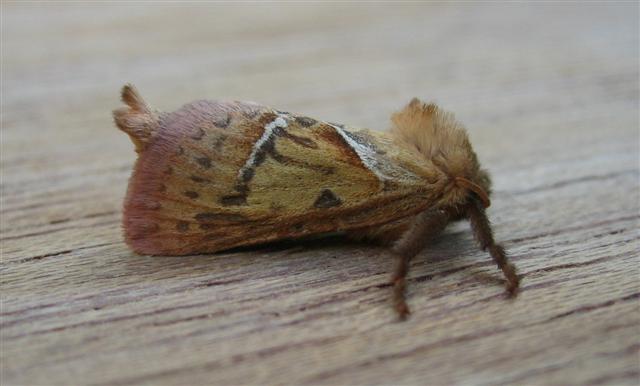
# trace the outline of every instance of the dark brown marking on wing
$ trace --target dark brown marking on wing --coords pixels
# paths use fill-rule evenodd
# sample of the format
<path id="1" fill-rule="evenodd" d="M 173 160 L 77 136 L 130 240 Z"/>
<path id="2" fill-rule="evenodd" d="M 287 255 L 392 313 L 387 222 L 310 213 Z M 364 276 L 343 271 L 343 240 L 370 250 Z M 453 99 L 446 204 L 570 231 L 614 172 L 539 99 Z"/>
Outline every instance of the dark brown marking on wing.
<path id="1" fill-rule="evenodd" d="M 386 192 L 397 190 L 399 188 L 399 184 L 393 180 L 385 179 L 383 182 L 383 188 L 382 190 Z"/>
<path id="2" fill-rule="evenodd" d="M 164 171 L 163 174 L 167 175 L 171 175 L 173 172 L 173 168 L 171 166 L 167 166 Z"/>
<path id="3" fill-rule="evenodd" d="M 290 133 L 287 130 L 283 129 L 275 132 L 276 135 L 282 137 L 286 138 L 304 147 L 308 148 L 317 149 L 318 146 L 312 139 L 300 136 L 295 135 Z"/>
<path id="4" fill-rule="evenodd" d="M 184 149 L 181 145 L 180 147 L 179 145 L 177 153 L 179 155 L 183 155 L 184 153 Z"/>
<path id="5" fill-rule="evenodd" d="M 204 168 L 209 168 L 212 166 L 212 162 L 211 159 L 205 156 L 201 156 L 203 157 L 196 157 L 195 159 L 198 164 Z"/>
<path id="6" fill-rule="evenodd" d="M 189 223 L 186 221 L 178 221 L 176 225 L 176 229 L 181 232 L 185 232 L 189 230 Z"/>
<path id="7" fill-rule="evenodd" d="M 295 119 L 295 121 L 304 127 L 309 127 L 314 125 L 318 122 L 317 121 L 311 118 L 302 116 L 296 116 Z"/>
<path id="8" fill-rule="evenodd" d="M 338 206 L 342 204 L 342 200 L 338 197 L 329 189 L 323 189 L 321 193 L 318 197 L 314 204 L 314 207 L 319 208 L 328 208 Z"/>
<path id="9" fill-rule="evenodd" d="M 247 185 L 243 184 L 237 184 L 235 187 L 235 189 L 238 193 L 246 196 L 248 194 L 249 190 Z"/>
<path id="10" fill-rule="evenodd" d="M 210 182 L 206 179 L 195 175 L 191 175 L 190 178 L 193 181 L 199 183 L 203 183 Z"/>
<path id="11" fill-rule="evenodd" d="M 369 170 L 364 164 L 357 153 L 341 135 L 337 132 L 335 128 L 329 125 L 323 125 L 323 129 L 318 134 L 320 137 L 329 143 L 335 148 L 339 150 L 345 161 L 353 165 L 359 166 L 365 169 Z"/>
<path id="12" fill-rule="evenodd" d="M 185 191 L 183 194 L 187 197 L 193 199 L 195 199 L 199 197 L 199 194 L 197 192 L 193 191 Z"/>
<path id="13" fill-rule="evenodd" d="M 246 205 L 246 195 L 242 194 L 237 194 L 239 195 L 232 195 L 224 196 L 220 199 L 220 203 L 224 206 L 235 206 Z"/>
<path id="14" fill-rule="evenodd" d="M 302 168 L 306 168 L 310 169 L 315 170 L 323 174 L 328 175 L 335 173 L 335 168 L 333 167 L 313 164 L 283 155 L 275 150 L 273 150 L 270 154 L 275 161 L 285 165 L 296 166 Z"/>
<path id="15" fill-rule="evenodd" d="M 207 212 L 202 212 L 204 213 L 199 213 L 194 216 L 194 219 L 202 223 L 207 223 L 219 221 L 223 221 L 240 222 L 248 220 L 245 216 L 238 214 Z"/>
<path id="16" fill-rule="evenodd" d="M 202 230 L 212 230 L 220 227 L 220 225 L 219 224 L 201 223 L 200 222 L 199 227 Z"/>
<path id="17" fill-rule="evenodd" d="M 241 174 L 240 176 L 240 180 L 242 184 L 243 185 L 239 186 L 237 190 L 242 191 L 240 190 L 245 190 L 249 187 L 247 187 L 248 182 L 252 179 L 255 173 L 254 168 L 249 168 L 251 169 L 244 169 Z"/>

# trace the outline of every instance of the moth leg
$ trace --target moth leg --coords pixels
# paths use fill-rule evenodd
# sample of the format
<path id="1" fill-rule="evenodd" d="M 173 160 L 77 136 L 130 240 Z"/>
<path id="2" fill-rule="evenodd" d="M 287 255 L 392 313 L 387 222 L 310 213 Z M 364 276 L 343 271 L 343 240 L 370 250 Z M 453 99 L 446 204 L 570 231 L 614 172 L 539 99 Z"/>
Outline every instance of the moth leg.
<path id="1" fill-rule="evenodd" d="M 421 251 L 431 239 L 443 231 L 449 221 L 449 215 L 442 211 L 425 211 L 415 217 L 410 227 L 396 242 L 392 248 L 392 250 L 396 257 L 396 266 L 392 277 L 394 306 L 401 320 L 406 319 L 410 311 L 406 303 L 405 297 L 406 289 L 406 277 L 408 273 L 411 259 Z"/>
<path id="2" fill-rule="evenodd" d="M 467 208 L 466 212 L 470 222 L 474 235 L 482 250 L 488 250 L 493 260 L 502 271 L 507 281 L 506 286 L 507 291 L 510 296 L 516 295 L 519 287 L 519 278 L 517 274 L 515 266 L 510 263 L 508 258 L 502 245 L 495 243 L 492 230 L 484 209 L 476 199 L 473 199 L 471 204 Z"/>

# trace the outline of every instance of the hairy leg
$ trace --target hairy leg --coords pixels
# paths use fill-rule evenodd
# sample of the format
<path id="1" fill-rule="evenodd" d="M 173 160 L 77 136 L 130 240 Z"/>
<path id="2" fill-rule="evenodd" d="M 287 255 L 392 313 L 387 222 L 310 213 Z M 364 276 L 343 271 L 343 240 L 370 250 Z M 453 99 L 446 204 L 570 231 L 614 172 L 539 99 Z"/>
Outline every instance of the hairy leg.
<path id="1" fill-rule="evenodd" d="M 431 239 L 444 230 L 449 221 L 449 215 L 442 211 L 425 211 L 416 216 L 408 230 L 397 240 L 392 248 L 397 260 L 395 270 L 392 278 L 392 282 L 394 286 L 393 299 L 395 308 L 401 320 L 404 320 L 410 312 L 405 300 L 406 284 L 406 277 L 408 273 L 411 259 L 421 251 Z"/>
<path id="2" fill-rule="evenodd" d="M 468 207 L 466 212 L 470 222 L 474 235 L 482 250 L 488 250 L 491 256 L 503 273 L 507 280 L 506 289 L 511 296 L 516 295 L 519 285 L 519 279 L 517 275 L 515 267 L 511 264 L 502 246 L 495 243 L 492 230 L 484 209 L 478 201 L 474 199 Z"/>

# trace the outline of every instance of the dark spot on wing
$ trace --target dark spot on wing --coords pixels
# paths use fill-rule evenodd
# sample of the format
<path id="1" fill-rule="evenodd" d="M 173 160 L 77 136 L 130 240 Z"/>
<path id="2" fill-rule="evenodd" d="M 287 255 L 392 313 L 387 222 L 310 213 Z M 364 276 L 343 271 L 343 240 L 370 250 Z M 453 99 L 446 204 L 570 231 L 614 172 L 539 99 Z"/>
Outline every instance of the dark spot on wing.
<path id="1" fill-rule="evenodd" d="M 176 225 L 176 229 L 181 232 L 185 232 L 188 231 L 189 227 L 189 223 L 185 221 L 178 221 Z"/>
<path id="2" fill-rule="evenodd" d="M 199 197 L 199 194 L 197 192 L 193 191 L 185 191 L 184 194 L 187 197 L 193 199 L 195 199 Z"/>
<path id="3" fill-rule="evenodd" d="M 387 192 L 389 191 L 393 191 L 399 189 L 399 184 L 396 182 L 391 180 L 385 179 L 383 182 L 383 191 Z"/>
<path id="4" fill-rule="evenodd" d="M 285 130 L 280 130 L 274 133 L 279 136 L 288 139 L 304 147 L 316 149 L 319 147 L 312 139 L 292 134 Z"/>
<path id="5" fill-rule="evenodd" d="M 338 206 L 342 203 L 341 199 L 334 194 L 331 190 L 327 189 L 323 189 L 321 193 L 318 197 L 314 204 L 314 207 L 319 208 L 328 208 Z"/>
<path id="6" fill-rule="evenodd" d="M 253 177 L 255 172 L 253 168 L 245 168 L 247 169 L 243 169 L 241 176 L 241 180 L 245 183 L 249 182 Z"/>
<path id="7" fill-rule="evenodd" d="M 203 183 L 208 182 L 208 180 L 204 178 L 195 175 L 191 175 L 193 176 L 190 176 L 190 179 L 195 182 L 199 183 Z"/>
<path id="8" fill-rule="evenodd" d="M 246 203 L 246 196 L 244 195 L 228 195 L 230 196 L 225 196 L 220 199 L 220 203 L 225 206 L 236 206 L 245 205 Z"/>

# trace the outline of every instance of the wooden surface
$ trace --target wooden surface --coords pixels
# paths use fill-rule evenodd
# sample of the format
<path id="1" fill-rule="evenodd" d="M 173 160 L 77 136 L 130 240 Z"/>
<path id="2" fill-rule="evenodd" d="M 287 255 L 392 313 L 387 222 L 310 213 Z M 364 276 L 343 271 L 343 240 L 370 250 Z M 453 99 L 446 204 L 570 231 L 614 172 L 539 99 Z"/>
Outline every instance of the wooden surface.
<path id="1" fill-rule="evenodd" d="M 244 384 L 637 384 L 640 380 L 639 237 L 638 4 L 631 2 L 583 5 L 470 4 L 324 5 L 306 3 L 232 6 L 228 4 L 153 4 L 110 6 L 98 2 L 86 6 L 3 3 L 2 8 L 2 164 L 1 385 L 40 384 Z M 414 262 L 410 276 L 411 320 L 399 324 L 391 310 L 388 284 L 392 263 L 386 250 L 335 240 L 274 246 L 208 256 L 156 257 L 135 256 L 124 245 L 120 226 L 122 201 L 135 154 L 130 140 L 113 126 L 110 111 L 119 105 L 118 90 L 124 82 L 134 82 L 153 105 L 168 111 L 199 97 L 250 100 L 328 120 L 379 129 L 388 128 L 388 116 L 414 96 L 438 102 L 465 122 L 480 158 L 493 175 L 496 188 L 489 214 L 524 279 L 522 293 L 512 302 L 503 298 L 502 276 L 484 253 L 476 248 L 466 223 L 453 226 Z"/>

